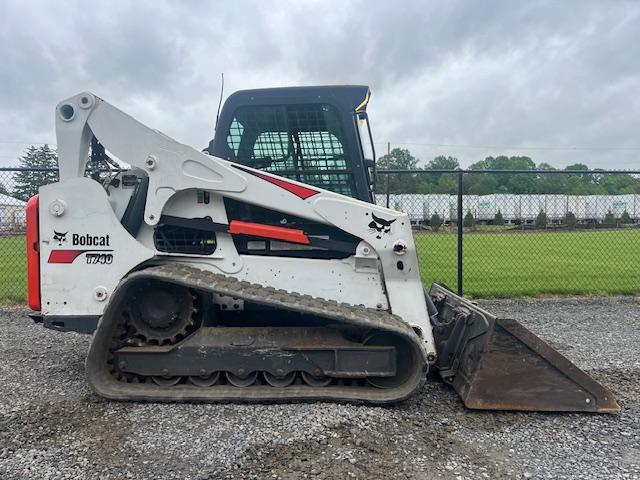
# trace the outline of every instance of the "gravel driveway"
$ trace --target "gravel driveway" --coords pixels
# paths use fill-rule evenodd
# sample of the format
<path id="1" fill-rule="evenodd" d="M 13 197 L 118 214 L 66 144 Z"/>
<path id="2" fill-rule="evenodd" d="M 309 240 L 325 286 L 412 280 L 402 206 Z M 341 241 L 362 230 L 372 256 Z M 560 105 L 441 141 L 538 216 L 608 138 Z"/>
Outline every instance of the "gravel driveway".
<path id="1" fill-rule="evenodd" d="M 195 478 L 202 479 L 235 478 L 354 478 L 371 480 L 382 478 L 458 479 L 507 478 L 640 478 L 640 300 L 628 297 L 480 302 L 486 309 L 518 319 L 615 392 L 624 410 L 618 415 L 496 413 L 466 411 L 452 390 L 437 382 L 428 383 L 417 397 L 391 408 L 327 404 L 233 405 L 113 403 L 94 396 L 85 385 L 83 363 L 90 336 L 49 331 L 32 323 L 23 309 L 0 309 L 0 479 L 53 478 L 95 479 L 104 478 Z"/>

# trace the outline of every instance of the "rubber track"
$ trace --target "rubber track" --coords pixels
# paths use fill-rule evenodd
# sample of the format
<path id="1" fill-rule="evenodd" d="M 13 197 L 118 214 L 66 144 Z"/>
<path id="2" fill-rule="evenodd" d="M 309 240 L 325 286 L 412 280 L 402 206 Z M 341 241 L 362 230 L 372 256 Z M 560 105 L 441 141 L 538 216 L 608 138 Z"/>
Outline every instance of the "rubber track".
<path id="1" fill-rule="evenodd" d="M 424 383 L 427 366 L 425 345 L 409 326 L 399 317 L 390 313 L 360 306 L 345 304 L 254 284 L 179 263 L 172 263 L 145 269 L 131 274 L 120 283 L 109 302 L 95 332 L 86 363 L 88 383 L 97 394 L 113 400 L 154 401 L 202 401 L 209 402 L 224 401 L 243 402 L 276 401 L 310 401 L 314 400 L 359 402 L 380 404 L 400 401 L 412 395 Z M 372 387 L 331 385 L 324 387 L 314 387 L 296 384 L 281 388 L 263 385 L 240 388 L 229 385 L 217 385 L 205 388 L 181 383 L 172 387 L 161 387 L 151 383 L 128 383 L 118 380 L 110 373 L 107 362 L 111 341 L 121 322 L 120 307 L 125 301 L 130 285 L 143 279 L 160 280 L 198 290 L 220 294 L 271 307 L 323 317 L 337 323 L 390 332 L 405 338 L 413 348 L 414 367 L 406 382 L 397 387 L 386 389 Z"/>

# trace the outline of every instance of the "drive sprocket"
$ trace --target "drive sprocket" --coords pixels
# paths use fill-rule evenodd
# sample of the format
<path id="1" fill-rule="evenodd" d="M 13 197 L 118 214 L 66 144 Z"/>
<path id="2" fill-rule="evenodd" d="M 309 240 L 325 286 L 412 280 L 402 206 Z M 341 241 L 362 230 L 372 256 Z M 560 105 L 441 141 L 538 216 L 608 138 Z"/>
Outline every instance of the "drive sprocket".
<path id="1" fill-rule="evenodd" d="M 194 309 L 193 298 L 188 289 L 177 285 L 172 285 L 160 282 L 149 281 L 137 287 L 129 301 L 127 308 L 131 325 L 135 331 L 135 335 L 147 343 L 166 344 L 173 344 L 186 336 L 190 327 L 194 324 L 193 315 Z"/>

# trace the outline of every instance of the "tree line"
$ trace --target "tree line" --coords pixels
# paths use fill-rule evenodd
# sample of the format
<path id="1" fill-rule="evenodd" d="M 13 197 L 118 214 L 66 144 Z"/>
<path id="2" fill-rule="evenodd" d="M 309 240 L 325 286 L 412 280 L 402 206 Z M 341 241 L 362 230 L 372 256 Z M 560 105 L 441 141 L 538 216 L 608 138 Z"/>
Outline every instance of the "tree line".
<path id="1" fill-rule="evenodd" d="M 499 193 L 524 194 L 565 194 L 580 195 L 603 194 L 640 194 L 640 178 L 629 174 L 600 174 L 596 173 L 548 174 L 504 173 L 498 174 L 482 173 L 483 170 L 544 170 L 553 171 L 557 169 L 547 163 L 536 164 L 531 158 L 524 156 L 490 156 L 469 166 L 468 170 L 477 170 L 478 173 L 464 174 L 464 194 L 483 195 Z M 378 169 L 415 170 L 422 170 L 426 173 L 414 174 L 398 174 L 380 175 L 377 184 L 377 190 L 383 194 L 387 189 L 391 193 L 456 194 L 458 186 L 457 174 L 439 173 L 429 173 L 430 170 L 454 170 L 460 167 L 458 159 L 450 156 L 437 156 L 422 168 L 419 167 L 419 161 L 408 149 L 395 148 L 388 154 L 378 158 L 376 165 Z M 57 171 L 37 171 L 33 169 L 57 169 L 57 152 L 45 144 L 41 146 L 30 146 L 19 159 L 19 167 L 27 170 L 16 172 L 13 176 L 13 186 L 9 188 L 0 184 L 0 192 L 25 201 L 37 192 L 39 187 L 57 181 L 58 175 Z M 565 170 L 589 171 L 588 165 L 580 163 L 566 166 Z"/>
<path id="2" fill-rule="evenodd" d="M 542 170 L 555 171 L 560 170 L 547 163 L 536 164 L 532 159 L 526 156 L 490 156 L 469 166 L 467 170 L 475 170 L 479 172 L 464 174 L 463 183 L 464 194 L 478 195 L 499 194 L 555 194 L 588 195 L 599 194 L 640 194 L 640 178 L 629 174 L 614 174 L 582 173 L 560 174 L 530 173 L 502 173 L 498 174 L 482 173 L 483 170 Z M 429 170 L 454 170 L 460 167 L 458 159 L 450 156 L 438 156 L 428 162 L 424 168 L 419 167 L 419 160 L 406 149 L 396 148 L 377 160 L 376 165 L 379 170 L 389 169 L 400 170 L 422 170 L 426 173 L 414 174 L 381 174 L 378 179 L 377 188 L 379 193 L 389 192 L 393 193 L 456 194 L 458 189 L 458 174 L 438 173 L 429 173 Z M 564 167 L 564 170 L 588 171 L 589 167 L 581 162 Z"/>
<path id="3" fill-rule="evenodd" d="M 38 187 L 58 181 L 58 171 L 38 171 L 41 169 L 57 169 L 58 165 L 57 160 L 57 153 L 46 144 L 38 147 L 31 145 L 19 159 L 19 168 L 27 170 L 16 171 L 13 175 L 13 186 L 8 187 L 0 183 L 0 193 L 8 195 L 21 200 L 26 201 L 38 192 Z"/>

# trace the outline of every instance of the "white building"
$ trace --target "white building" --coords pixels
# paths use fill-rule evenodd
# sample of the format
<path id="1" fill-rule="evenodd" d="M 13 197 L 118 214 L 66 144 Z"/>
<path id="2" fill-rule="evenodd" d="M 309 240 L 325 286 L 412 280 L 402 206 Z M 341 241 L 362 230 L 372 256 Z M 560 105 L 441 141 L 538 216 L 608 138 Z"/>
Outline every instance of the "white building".
<path id="1" fill-rule="evenodd" d="M 491 222 L 499 210 L 506 223 L 533 223 L 540 212 L 544 212 L 551 223 L 562 223 L 568 212 L 573 213 L 579 222 L 602 222 L 609 212 L 619 219 L 625 211 L 636 222 L 640 222 L 640 194 L 616 195 L 511 194 L 510 194 L 478 195 L 463 195 L 463 215 L 470 211 L 476 221 Z M 455 221 L 457 217 L 457 196 L 437 194 L 389 194 L 389 208 L 407 213 L 415 226 L 429 222 L 432 214 L 438 214 L 444 222 Z M 378 205 L 386 206 L 387 198 L 386 194 L 376 194 L 376 201 Z"/>
<path id="2" fill-rule="evenodd" d="M 26 216 L 26 202 L 17 199 L 4 194 L 0 194 L 0 234 L 5 233 L 23 232 L 25 230 Z"/>

